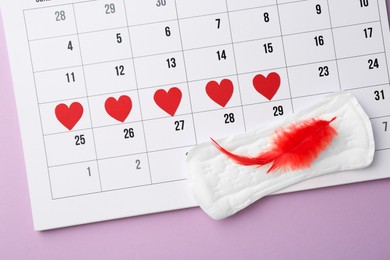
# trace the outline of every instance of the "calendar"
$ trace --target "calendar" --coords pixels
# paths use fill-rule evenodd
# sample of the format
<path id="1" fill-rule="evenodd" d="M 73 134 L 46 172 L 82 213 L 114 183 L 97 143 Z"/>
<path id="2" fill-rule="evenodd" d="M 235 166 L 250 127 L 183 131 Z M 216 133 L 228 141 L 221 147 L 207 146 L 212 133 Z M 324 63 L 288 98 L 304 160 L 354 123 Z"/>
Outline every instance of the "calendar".
<path id="1" fill-rule="evenodd" d="M 2 0 L 1 5 L 11 66 L 25 157 L 35 230 L 42 230 L 197 206 L 188 188 L 185 167 L 186 155 L 191 148 L 203 142 L 260 128 L 288 116 L 316 102 L 329 93 L 349 90 L 360 102 L 370 117 L 374 131 L 376 146 L 375 162 L 366 170 L 338 173 L 313 179 L 286 189 L 281 192 L 301 190 L 390 177 L 390 101 L 389 60 L 390 38 L 386 4 L 384 0 L 177 0 L 17 0 Z"/>

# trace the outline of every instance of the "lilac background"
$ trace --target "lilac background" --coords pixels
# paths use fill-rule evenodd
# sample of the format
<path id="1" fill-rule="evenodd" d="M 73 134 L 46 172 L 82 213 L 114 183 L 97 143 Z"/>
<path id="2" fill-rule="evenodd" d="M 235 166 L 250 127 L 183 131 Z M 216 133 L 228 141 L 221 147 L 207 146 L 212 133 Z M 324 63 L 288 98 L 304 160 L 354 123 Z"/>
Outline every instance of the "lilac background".
<path id="1" fill-rule="evenodd" d="M 263 199 L 237 215 L 220 222 L 213 221 L 198 208 L 189 209 L 80 226 L 45 232 L 33 232 L 32 219 L 18 123 L 1 20 L 0 23 L 0 209 L 0 259 L 177 259 L 308 259 L 312 260 L 331 259 L 377 259 L 390 259 L 390 179 L 274 196 Z"/>

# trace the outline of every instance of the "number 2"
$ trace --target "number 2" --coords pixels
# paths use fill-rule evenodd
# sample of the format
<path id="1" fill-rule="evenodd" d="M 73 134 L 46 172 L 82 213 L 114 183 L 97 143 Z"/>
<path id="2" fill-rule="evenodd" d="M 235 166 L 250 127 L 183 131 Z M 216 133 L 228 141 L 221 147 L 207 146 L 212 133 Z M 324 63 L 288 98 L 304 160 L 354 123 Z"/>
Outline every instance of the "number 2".
<path id="1" fill-rule="evenodd" d="M 136 170 L 141 170 L 141 162 L 138 158 L 135 162 L 136 166 Z"/>

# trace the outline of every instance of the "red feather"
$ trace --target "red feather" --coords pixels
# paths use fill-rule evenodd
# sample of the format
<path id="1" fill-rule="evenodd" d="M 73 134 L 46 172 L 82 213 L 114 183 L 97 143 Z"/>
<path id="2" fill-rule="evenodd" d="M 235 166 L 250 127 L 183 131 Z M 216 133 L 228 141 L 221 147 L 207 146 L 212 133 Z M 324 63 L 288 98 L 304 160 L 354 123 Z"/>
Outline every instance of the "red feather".
<path id="1" fill-rule="evenodd" d="M 337 131 L 329 124 L 337 118 L 335 117 L 328 121 L 314 118 L 298 122 L 284 128 L 277 129 L 272 137 L 272 141 L 270 147 L 258 155 L 254 157 L 237 155 L 230 152 L 221 146 L 215 141 L 211 139 L 215 145 L 220 151 L 239 164 L 247 166 L 255 165 L 259 167 L 271 163 L 273 165 L 268 169 L 267 173 L 279 170 L 286 170 L 290 169 L 294 171 L 300 169 L 309 168 L 322 152 L 328 148 L 335 136 L 337 136 Z"/>

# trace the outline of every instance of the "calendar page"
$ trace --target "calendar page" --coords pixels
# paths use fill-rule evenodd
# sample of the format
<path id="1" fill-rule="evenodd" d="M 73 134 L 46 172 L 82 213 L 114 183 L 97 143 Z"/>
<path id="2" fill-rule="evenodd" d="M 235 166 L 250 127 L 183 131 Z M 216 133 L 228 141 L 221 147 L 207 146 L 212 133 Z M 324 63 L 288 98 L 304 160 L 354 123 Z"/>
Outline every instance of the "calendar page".
<path id="1" fill-rule="evenodd" d="M 281 191 L 286 192 L 390 177 L 390 147 L 389 28 L 385 0 L 196 0 L 96 0 L 88 1 L 66 0 L 2 0 L 1 4 L 11 66 L 25 157 L 35 229 L 42 230 L 196 206 L 187 185 L 185 166 L 186 155 L 191 148 L 202 142 L 263 127 L 272 122 L 289 116 L 335 91 L 350 91 L 359 100 L 371 119 L 376 140 L 376 152 L 374 164 L 366 170 L 339 173 L 310 180 Z"/>

